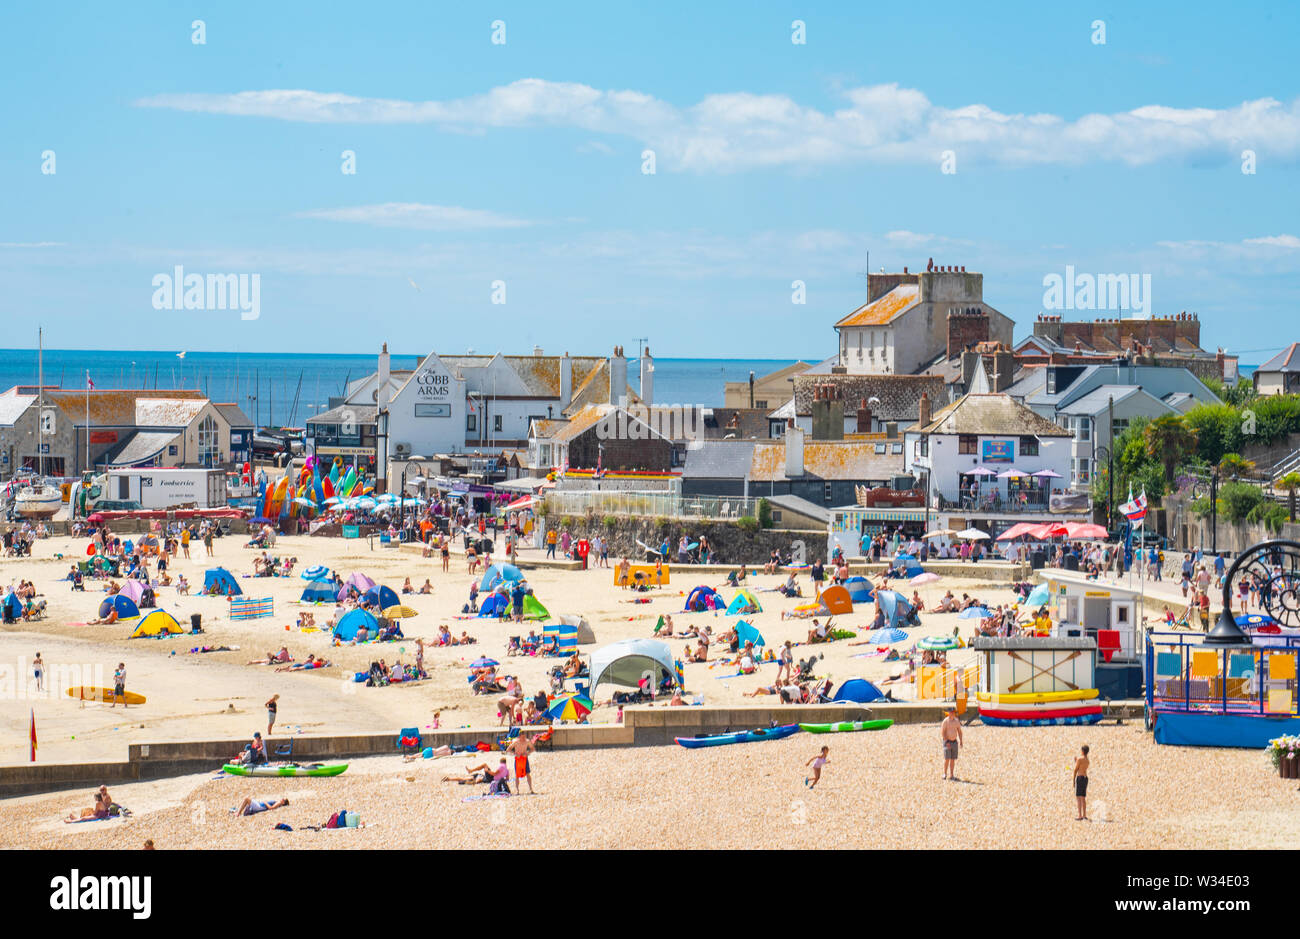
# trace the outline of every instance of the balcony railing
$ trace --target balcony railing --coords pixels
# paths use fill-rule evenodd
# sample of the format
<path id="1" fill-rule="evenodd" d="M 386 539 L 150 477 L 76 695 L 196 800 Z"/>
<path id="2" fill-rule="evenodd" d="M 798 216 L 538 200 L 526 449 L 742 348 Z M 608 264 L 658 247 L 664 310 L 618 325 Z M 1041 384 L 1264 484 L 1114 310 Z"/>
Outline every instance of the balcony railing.
<path id="1" fill-rule="evenodd" d="M 1048 496 L 1046 492 L 1038 493 L 1015 493 L 1008 495 L 997 490 L 976 494 L 964 493 L 959 496 L 950 496 L 939 492 L 939 508 L 949 510 L 979 511 L 997 514 L 1036 513 L 1040 514 L 1048 511 Z"/>

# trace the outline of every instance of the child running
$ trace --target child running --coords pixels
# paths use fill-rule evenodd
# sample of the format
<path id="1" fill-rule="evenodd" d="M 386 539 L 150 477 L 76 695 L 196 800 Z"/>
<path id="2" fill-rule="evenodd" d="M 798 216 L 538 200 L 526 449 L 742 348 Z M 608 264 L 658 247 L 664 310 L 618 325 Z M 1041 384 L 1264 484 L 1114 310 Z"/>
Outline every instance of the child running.
<path id="1" fill-rule="evenodd" d="M 815 788 L 821 777 L 822 769 L 828 762 L 829 746 L 823 746 L 819 754 L 810 759 L 806 762 L 805 767 L 812 765 L 813 775 L 809 778 L 805 778 L 805 785 L 810 788 Z"/>

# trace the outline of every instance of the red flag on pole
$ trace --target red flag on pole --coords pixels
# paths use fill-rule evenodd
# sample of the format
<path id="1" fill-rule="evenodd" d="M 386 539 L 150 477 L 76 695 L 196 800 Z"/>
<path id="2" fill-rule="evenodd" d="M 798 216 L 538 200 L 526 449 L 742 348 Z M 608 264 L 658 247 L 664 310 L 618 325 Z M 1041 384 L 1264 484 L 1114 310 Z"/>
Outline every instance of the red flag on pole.
<path id="1" fill-rule="evenodd" d="M 37 736 L 34 715 L 34 708 L 31 709 L 30 728 L 30 762 L 36 762 L 37 740 Z"/>

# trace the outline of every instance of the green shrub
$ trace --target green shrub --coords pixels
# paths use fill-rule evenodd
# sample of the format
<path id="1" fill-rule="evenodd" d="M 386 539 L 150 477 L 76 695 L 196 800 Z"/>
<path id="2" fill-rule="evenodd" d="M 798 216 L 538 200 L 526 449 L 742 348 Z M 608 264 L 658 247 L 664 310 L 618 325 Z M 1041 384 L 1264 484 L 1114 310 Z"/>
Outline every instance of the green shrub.
<path id="1" fill-rule="evenodd" d="M 565 515 L 560 518 L 560 522 L 561 528 L 571 528 L 574 524 L 574 520 L 571 516 Z"/>
<path id="2" fill-rule="evenodd" d="M 607 528 L 612 529 L 616 527 L 618 523 L 618 518 L 613 515 L 606 515 L 603 519 L 603 523 Z"/>
<path id="3" fill-rule="evenodd" d="M 761 528 L 765 529 L 769 529 L 773 527 L 771 504 L 767 498 L 761 498 L 758 503 L 757 510 L 757 519 Z"/>
<path id="4" fill-rule="evenodd" d="M 736 519 L 736 525 L 743 531 L 751 534 L 759 530 L 759 520 L 753 516 L 743 516 Z"/>
<path id="5" fill-rule="evenodd" d="M 1262 490 L 1256 486 L 1240 482 L 1227 482 L 1220 485 L 1218 492 L 1222 515 L 1228 522 L 1237 522 L 1246 520 L 1250 513 L 1266 499 Z"/>

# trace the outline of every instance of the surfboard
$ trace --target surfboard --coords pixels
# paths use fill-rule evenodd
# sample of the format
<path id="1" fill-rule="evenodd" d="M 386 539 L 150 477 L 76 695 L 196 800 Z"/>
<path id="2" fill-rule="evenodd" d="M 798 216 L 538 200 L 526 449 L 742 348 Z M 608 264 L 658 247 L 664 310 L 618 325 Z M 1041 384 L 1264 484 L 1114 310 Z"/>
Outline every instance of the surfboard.
<path id="1" fill-rule="evenodd" d="M 145 696 L 128 691 L 120 698 L 114 699 L 112 688 L 81 686 L 76 686 L 66 689 L 66 694 L 75 699 L 108 703 L 143 704 L 148 700 Z"/>
<path id="2" fill-rule="evenodd" d="M 978 692 L 977 699 L 981 702 L 988 702 L 996 704 L 1038 703 L 1075 701 L 1091 699 L 1098 697 L 1098 690 L 1094 688 L 1069 691 L 1012 693 L 1000 693 Z"/>

